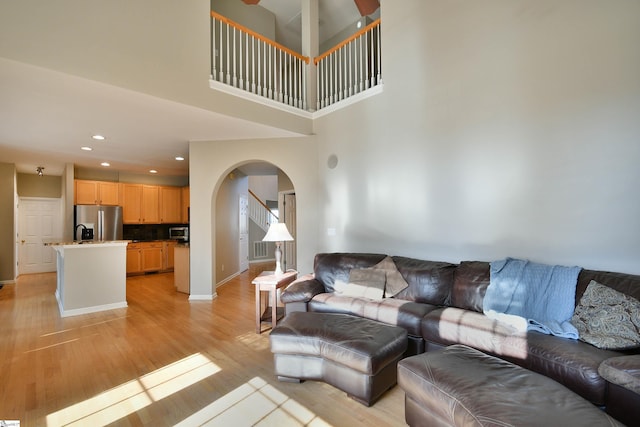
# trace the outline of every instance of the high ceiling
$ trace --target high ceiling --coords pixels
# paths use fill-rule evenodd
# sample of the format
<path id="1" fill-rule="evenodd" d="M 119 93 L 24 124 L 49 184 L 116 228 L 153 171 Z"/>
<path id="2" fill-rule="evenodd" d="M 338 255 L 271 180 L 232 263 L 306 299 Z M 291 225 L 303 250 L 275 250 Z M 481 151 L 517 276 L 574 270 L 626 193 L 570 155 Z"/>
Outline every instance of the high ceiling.
<path id="1" fill-rule="evenodd" d="M 318 4 L 319 10 L 319 36 L 321 44 L 325 42 L 357 22 L 361 17 L 360 13 L 354 0 L 320 0 Z M 301 2 L 293 0 L 260 0 L 258 4 L 273 13 L 276 17 L 276 34 L 280 43 L 293 48 L 300 44 L 301 36 Z M 379 16 L 379 8 L 371 17 L 375 19 Z"/>
<path id="2" fill-rule="evenodd" d="M 110 162 L 109 170 L 125 171 L 131 173 L 148 174 L 150 169 L 156 169 L 160 175 L 188 175 L 188 141 L 264 138 L 293 136 L 290 132 L 242 120 L 101 83 L 0 58 L 0 162 L 14 163 L 19 173 L 36 173 L 36 167 L 43 166 L 45 175 L 61 175 L 67 162 L 77 166 L 92 169 L 102 168 L 101 162 Z M 94 134 L 104 135 L 107 139 L 100 141 L 91 139 Z M 82 151 L 83 146 L 93 147 L 93 151 Z M 176 161 L 175 156 L 184 156 L 184 161 Z"/>
<path id="3" fill-rule="evenodd" d="M 156 169 L 160 175 L 188 175 L 188 141 L 269 138 L 294 136 L 290 132 L 246 121 L 124 89 L 54 71 L 0 58 L 0 162 L 14 163 L 19 173 L 35 173 L 38 166 L 44 167 L 45 175 L 61 175 L 67 162 L 87 169 L 100 169 L 102 162 L 109 162 L 108 169 L 131 173 L 148 174 L 150 169 Z M 321 0 L 320 5 L 320 30 L 325 40 L 361 18 L 353 0 Z M 300 2 L 292 0 L 261 0 L 260 5 L 276 14 L 279 37 L 300 37 Z M 101 134 L 107 138 L 103 141 L 92 140 L 94 134 Z M 82 151 L 83 146 L 92 147 L 93 151 Z M 175 160 L 176 155 L 184 157 L 184 161 Z"/>

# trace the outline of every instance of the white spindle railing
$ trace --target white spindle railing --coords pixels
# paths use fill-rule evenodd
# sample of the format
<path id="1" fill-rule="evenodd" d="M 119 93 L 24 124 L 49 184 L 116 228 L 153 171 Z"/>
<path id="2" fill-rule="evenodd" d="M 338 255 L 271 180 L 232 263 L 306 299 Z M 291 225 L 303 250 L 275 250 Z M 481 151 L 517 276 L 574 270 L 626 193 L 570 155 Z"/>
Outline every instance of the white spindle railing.
<path id="1" fill-rule="evenodd" d="M 212 23 L 211 28 L 212 46 L 211 79 L 300 109 L 307 109 L 306 91 L 306 68 L 309 63 L 309 59 L 254 32 L 212 11 L 211 15 Z"/>
<path id="2" fill-rule="evenodd" d="M 319 110 L 382 83 L 381 60 L 381 45 L 380 20 L 378 19 L 335 47 L 314 59 L 314 62 L 317 66 L 317 109 Z"/>
<path id="3" fill-rule="evenodd" d="M 278 218 L 253 192 L 249 191 L 249 202 L 248 206 L 249 216 L 258 226 L 266 232 L 271 224 L 279 222 Z"/>
<path id="4" fill-rule="evenodd" d="M 309 59 L 238 24 L 211 10 L 211 36 L 212 42 L 211 79 L 218 82 L 303 110 L 314 108 L 307 104 L 307 70 Z M 314 64 L 317 68 L 317 82 L 309 82 L 316 85 L 317 100 L 315 108 L 319 110 L 376 86 L 382 84 L 380 19 L 378 19 L 335 47 L 314 59 Z"/>

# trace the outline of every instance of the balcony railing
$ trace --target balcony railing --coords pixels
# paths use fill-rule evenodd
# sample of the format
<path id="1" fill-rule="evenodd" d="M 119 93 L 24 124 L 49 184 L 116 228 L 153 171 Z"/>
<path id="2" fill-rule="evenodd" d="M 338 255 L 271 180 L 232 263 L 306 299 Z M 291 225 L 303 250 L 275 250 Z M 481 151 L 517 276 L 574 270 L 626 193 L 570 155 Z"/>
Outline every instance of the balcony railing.
<path id="1" fill-rule="evenodd" d="M 318 110 L 350 97 L 382 83 L 381 65 L 380 26 L 380 20 L 378 19 L 333 48 L 314 59 L 314 63 L 317 67 L 317 106 Z"/>
<path id="2" fill-rule="evenodd" d="M 315 107 L 308 104 L 308 84 L 315 85 L 316 95 L 315 109 L 320 110 L 369 89 L 382 84 L 380 36 L 380 20 L 375 21 L 335 47 L 315 58 L 311 65 L 309 58 L 301 55 L 217 13 L 211 11 L 211 36 L 212 43 L 211 66 L 211 80 L 302 110 L 308 111 Z M 306 82 L 308 66 L 317 66 L 317 82 Z"/>
<path id="3" fill-rule="evenodd" d="M 309 59 L 263 36 L 212 11 L 212 21 L 211 30 L 212 44 L 211 79 L 272 100 L 305 110 L 307 109 L 306 94 L 306 69 Z"/>

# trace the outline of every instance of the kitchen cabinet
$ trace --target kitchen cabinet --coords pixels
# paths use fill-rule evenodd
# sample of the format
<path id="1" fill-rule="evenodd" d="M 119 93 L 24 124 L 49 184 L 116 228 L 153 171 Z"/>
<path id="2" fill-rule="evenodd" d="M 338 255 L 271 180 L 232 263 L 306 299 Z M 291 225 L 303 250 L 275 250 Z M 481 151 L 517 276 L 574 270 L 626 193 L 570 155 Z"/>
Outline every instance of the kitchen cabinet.
<path id="1" fill-rule="evenodd" d="M 181 211 L 182 206 L 181 201 L 182 196 L 180 187 L 166 187 L 159 187 L 160 195 L 159 193 L 160 205 L 160 222 L 172 224 L 181 223 L 182 219 Z"/>
<path id="2" fill-rule="evenodd" d="M 74 194 L 75 196 L 74 203 L 80 205 L 84 204 L 107 205 L 119 205 L 120 200 L 119 193 L 119 184 L 115 182 L 80 180 L 74 180 L 75 188 Z"/>
<path id="3" fill-rule="evenodd" d="M 157 224 L 160 223 L 159 200 L 160 196 L 159 187 L 150 185 L 142 185 L 142 214 L 141 223 Z"/>
<path id="4" fill-rule="evenodd" d="M 122 184 L 123 212 L 123 224 L 134 224 L 142 222 L 142 185 L 136 184 Z"/>
<path id="5" fill-rule="evenodd" d="M 182 195 L 183 191 L 182 187 L 161 186 L 141 184 L 76 180 L 75 204 L 90 204 L 121 205 L 123 209 L 123 224 L 159 224 L 163 223 L 174 224 L 183 223 L 183 218 L 187 214 L 182 202 Z"/>
<path id="6" fill-rule="evenodd" d="M 184 224 L 188 224 L 189 222 L 190 192 L 190 187 L 182 187 L 181 192 L 181 222 Z"/>
<path id="7" fill-rule="evenodd" d="M 141 255 L 142 269 L 144 272 L 161 271 L 163 267 L 163 242 L 152 242 L 148 243 L 146 242 L 142 244 Z"/>
<path id="8" fill-rule="evenodd" d="M 123 202 L 123 224 L 139 224 L 143 223 L 152 224 L 160 224 L 160 186 L 137 184 L 122 184 Z"/>
<path id="9" fill-rule="evenodd" d="M 137 274 L 147 272 L 163 271 L 165 263 L 163 254 L 164 254 L 163 242 L 137 242 L 129 244 L 127 248 L 126 267 L 126 274 Z"/>
<path id="10" fill-rule="evenodd" d="M 140 273 L 142 272 L 141 243 L 129 243 L 127 247 L 126 256 L 126 275 Z"/>
<path id="11" fill-rule="evenodd" d="M 164 241 L 163 244 L 163 266 L 162 271 L 173 271 L 175 263 L 174 260 L 174 249 L 177 245 L 177 241 Z"/>

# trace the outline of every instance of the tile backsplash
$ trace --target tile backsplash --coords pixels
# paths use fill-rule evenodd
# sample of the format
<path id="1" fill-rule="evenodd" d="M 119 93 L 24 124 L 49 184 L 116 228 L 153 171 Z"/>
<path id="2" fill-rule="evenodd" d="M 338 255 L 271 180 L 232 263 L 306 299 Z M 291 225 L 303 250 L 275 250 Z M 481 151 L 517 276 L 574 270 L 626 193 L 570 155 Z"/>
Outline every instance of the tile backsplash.
<path id="1" fill-rule="evenodd" d="M 169 239 L 169 228 L 175 226 L 185 226 L 182 224 L 123 224 L 123 239 L 128 240 L 148 241 L 159 240 L 165 240 Z"/>

